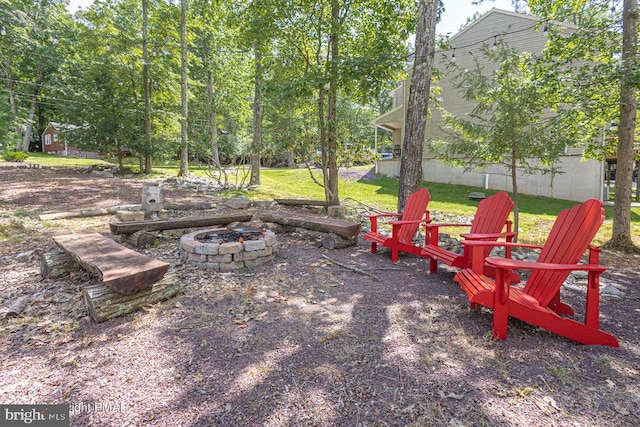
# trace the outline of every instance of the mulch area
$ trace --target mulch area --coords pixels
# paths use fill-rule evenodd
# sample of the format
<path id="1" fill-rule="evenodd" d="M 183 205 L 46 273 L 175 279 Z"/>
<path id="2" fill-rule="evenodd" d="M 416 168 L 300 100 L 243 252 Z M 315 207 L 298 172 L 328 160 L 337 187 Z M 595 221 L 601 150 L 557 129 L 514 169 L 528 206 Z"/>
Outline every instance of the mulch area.
<path id="1" fill-rule="evenodd" d="M 182 262 L 177 252 L 181 231 L 163 232 L 157 246 L 139 251 L 172 264 L 170 271 L 181 279 L 182 291 L 176 298 L 117 319 L 97 324 L 88 319 L 80 289 L 95 279 L 82 272 L 57 280 L 42 280 L 39 275 L 39 254 L 56 250 L 51 236 L 68 232 L 95 231 L 108 235 L 111 216 L 43 222 L 37 219 L 37 213 L 139 203 L 142 183 L 137 180 L 95 177 L 80 171 L 27 170 L 0 168 L 0 217 L 13 216 L 13 227 L 0 246 L 0 281 L 3 285 L 2 307 L 23 295 L 30 295 L 30 305 L 20 317 L 0 320 L 1 403 L 70 403 L 72 426 L 291 426 L 635 426 L 640 425 L 640 276 L 636 257 L 620 261 L 603 276 L 624 292 L 626 298 L 601 298 L 601 328 L 619 338 L 620 349 L 580 345 L 519 321 L 511 320 L 507 341 L 492 341 L 490 311 L 470 311 L 466 297 L 452 280 L 454 270 L 443 267 L 437 275 L 429 275 L 427 260 L 404 255 L 398 264 L 392 264 L 386 251 L 371 255 L 364 240 L 354 247 L 329 252 L 317 246 L 316 239 L 303 233 L 278 234 L 280 253 L 273 262 L 257 268 L 228 273 L 211 272 Z M 164 198 L 175 204 L 211 201 L 213 197 L 169 188 Z M 568 288 L 561 296 L 580 313 L 584 306 L 584 293 Z M 330 262 L 323 255 L 377 277 L 370 277 Z M 614 255 L 604 254 L 605 266 Z"/>

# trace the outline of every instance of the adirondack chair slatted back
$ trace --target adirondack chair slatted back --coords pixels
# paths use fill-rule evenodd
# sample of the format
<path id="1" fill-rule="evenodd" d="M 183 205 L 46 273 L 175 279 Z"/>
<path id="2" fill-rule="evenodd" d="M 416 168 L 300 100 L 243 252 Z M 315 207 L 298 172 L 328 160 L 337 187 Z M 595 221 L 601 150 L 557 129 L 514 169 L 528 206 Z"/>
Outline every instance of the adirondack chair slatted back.
<path id="1" fill-rule="evenodd" d="M 430 194 L 427 188 L 421 188 L 408 196 L 404 211 L 401 219 L 404 221 L 411 221 L 424 219 L 428 204 L 430 200 Z M 409 224 L 402 226 L 398 235 L 398 241 L 402 243 L 411 243 L 412 240 L 420 224 Z"/>
<path id="2" fill-rule="evenodd" d="M 595 236 L 604 220 L 604 211 L 601 200 L 591 199 L 570 209 L 561 211 L 556 220 L 538 259 L 539 263 L 574 264 L 578 262 Z M 539 270 L 533 272 L 527 281 L 524 291 L 539 301 L 542 306 L 546 306 L 556 294 L 570 273 L 569 271 L 557 271 Z"/>
<path id="3" fill-rule="evenodd" d="M 477 233 L 483 234 L 486 233 L 500 233 L 504 226 L 513 208 L 514 204 L 509 195 L 505 192 L 499 192 L 494 195 L 480 201 L 470 229 L 470 234 Z M 492 248 L 488 246 L 485 250 L 485 256 L 488 256 Z"/>

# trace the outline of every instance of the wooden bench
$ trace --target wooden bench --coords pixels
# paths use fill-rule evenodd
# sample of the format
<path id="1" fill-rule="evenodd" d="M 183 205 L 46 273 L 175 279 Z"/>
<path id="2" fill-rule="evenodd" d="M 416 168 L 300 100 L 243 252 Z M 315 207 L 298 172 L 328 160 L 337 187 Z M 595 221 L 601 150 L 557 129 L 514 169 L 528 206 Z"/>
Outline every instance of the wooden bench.
<path id="1" fill-rule="evenodd" d="M 252 220 L 252 213 L 224 213 L 206 216 L 195 216 L 149 221 L 135 221 L 110 223 L 110 230 L 114 235 L 123 234 L 131 234 L 139 230 L 150 231 L 204 227 L 216 225 L 225 225 L 234 222 L 243 222 Z"/>
<path id="2" fill-rule="evenodd" d="M 129 295 L 150 287 L 164 276 L 169 267 L 168 263 L 154 259 L 124 247 L 112 240 L 97 233 L 58 235 L 52 240 L 75 261 L 88 271 L 98 277 L 105 285 L 119 293 Z"/>
<path id="3" fill-rule="evenodd" d="M 333 233 L 345 239 L 350 240 L 356 239 L 360 232 L 362 224 L 343 219 L 329 218 L 319 216 L 307 215 L 282 211 L 268 211 L 260 214 L 259 219 L 265 222 L 271 222 L 286 226 L 297 227 L 317 231 L 329 233 Z"/>

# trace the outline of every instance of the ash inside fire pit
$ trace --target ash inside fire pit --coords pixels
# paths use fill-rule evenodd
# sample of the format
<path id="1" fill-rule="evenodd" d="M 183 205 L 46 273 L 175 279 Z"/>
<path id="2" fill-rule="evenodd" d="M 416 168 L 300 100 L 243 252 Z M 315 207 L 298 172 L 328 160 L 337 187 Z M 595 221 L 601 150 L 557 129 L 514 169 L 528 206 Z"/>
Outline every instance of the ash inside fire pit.
<path id="1" fill-rule="evenodd" d="M 233 227 L 235 228 L 220 229 L 196 236 L 195 239 L 204 243 L 214 243 L 243 242 L 249 240 L 258 240 L 262 234 L 262 231 L 258 229 L 250 227 Z"/>

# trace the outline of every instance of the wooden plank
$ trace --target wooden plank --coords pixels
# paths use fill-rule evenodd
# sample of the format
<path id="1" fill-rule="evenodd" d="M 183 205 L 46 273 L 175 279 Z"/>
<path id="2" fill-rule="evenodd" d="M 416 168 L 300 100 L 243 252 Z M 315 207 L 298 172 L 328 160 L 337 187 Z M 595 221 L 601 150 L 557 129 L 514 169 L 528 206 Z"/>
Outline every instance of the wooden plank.
<path id="1" fill-rule="evenodd" d="M 294 199 L 274 199 L 277 203 L 285 205 L 300 206 L 323 206 L 325 207 L 329 205 L 326 201 L 316 200 Z"/>
<path id="2" fill-rule="evenodd" d="M 128 295 L 149 287 L 163 277 L 169 267 L 168 263 L 151 258 L 122 246 L 112 240 L 97 233 L 89 233 L 58 236 L 53 238 L 56 244 L 84 268 L 101 279 L 105 285 L 120 293 Z"/>
<path id="3" fill-rule="evenodd" d="M 252 219 L 252 213 L 224 213 L 207 216 L 195 216 L 147 221 L 137 221 L 110 223 L 110 229 L 113 234 L 131 234 L 139 230 L 150 231 L 156 231 L 173 229 L 192 228 L 204 227 L 216 225 L 225 225 L 234 222 L 246 222 Z"/>
<path id="4" fill-rule="evenodd" d="M 94 321 L 99 322 L 125 315 L 135 311 L 143 305 L 156 303 L 171 298 L 179 292 L 180 288 L 179 282 L 174 275 L 168 274 L 150 288 L 145 289 L 132 295 L 126 295 L 120 294 L 102 284 L 97 284 L 86 286 L 83 290 L 83 295 L 86 307 L 91 317 Z"/>
<path id="5" fill-rule="evenodd" d="M 348 239 L 355 238 L 360 232 L 361 224 L 342 219 L 328 218 L 318 216 L 304 215 L 287 212 L 267 211 L 260 214 L 260 219 L 265 222 L 271 222 L 280 224 L 286 226 L 298 227 L 323 232 L 332 232 L 339 236 Z"/>

